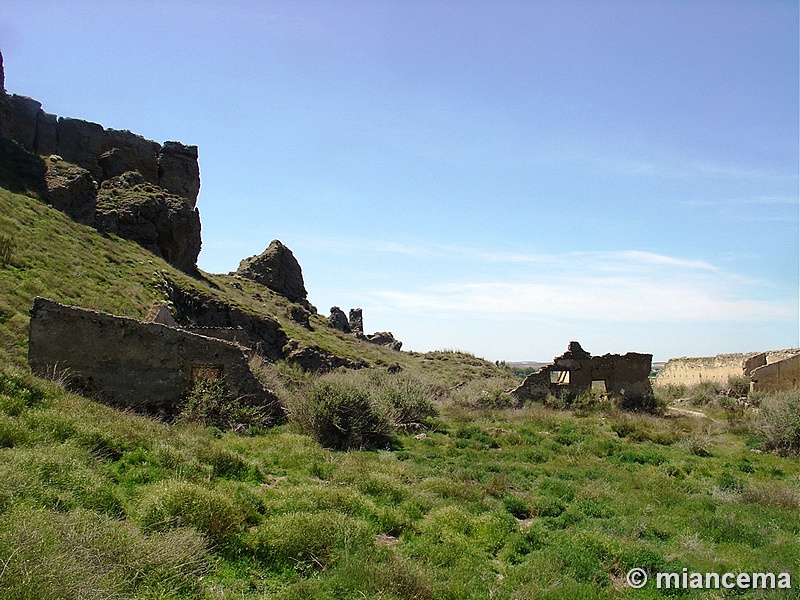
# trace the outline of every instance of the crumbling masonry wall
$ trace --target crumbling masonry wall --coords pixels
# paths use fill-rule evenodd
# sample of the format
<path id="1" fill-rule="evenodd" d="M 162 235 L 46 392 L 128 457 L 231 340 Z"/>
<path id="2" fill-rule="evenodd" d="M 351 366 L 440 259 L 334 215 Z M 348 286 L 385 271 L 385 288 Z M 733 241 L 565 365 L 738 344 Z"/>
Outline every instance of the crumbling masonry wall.
<path id="1" fill-rule="evenodd" d="M 694 385 L 706 382 L 714 382 L 724 385 L 728 384 L 730 378 L 737 377 L 750 378 L 756 390 L 755 374 L 760 371 L 762 380 L 760 384 L 761 389 L 765 389 L 766 381 L 770 381 L 770 389 L 785 389 L 792 386 L 792 374 L 796 358 L 800 353 L 800 349 L 784 349 L 757 353 L 737 354 L 724 354 L 708 357 L 683 357 L 670 359 L 658 373 L 654 382 L 656 386 L 677 385 Z M 774 366 L 785 361 L 790 361 L 782 366 Z"/>
<path id="2" fill-rule="evenodd" d="M 580 343 L 572 341 L 569 345 L 568 351 L 559 357 L 555 357 L 553 363 L 528 376 L 512 394 L 518 401 L 540 400 L 549 393 L 558 396 L 574 397 L 590 389 L 613 396 L 634 400 L 652 396 L 653 392 L 649 379 L 652 366 L 652 355 L 630 352 L 624 355 L 608 354 L 601 356 L 592 356 L 581 348 Z"/>
<path id="3" fill-rule="evenodd" d="M 278 419 L 280 409 L 277 398 L 256 379 L 249 368 L 246 350 L 237 344 L 200 335 L 154 322 L 149 323 L 90 310 L 63 305 L 48 299 L 36 298 L 31 313 L 28 358 L 32 371 L 39 374 L 64 373 L 71 385 L 110 404 L 153 414 L 172 416 L 179 411 L 180 405 L 198 378 L 221 377 L 231 398 L 246 404 L 270 407 Z"/>
<path id="4" fill-rule="evenodd" d="M 670 359 L 658 373 L 655 380 L 656 385 L 662 386 L 671 385 L 693 385 L 709 381 L 726 384 L 731 377 L 748 377 L 754 369 L 767 363 L 766 353 L 751 353 L 749 354 L 722 354 L 710 357 L 683 357 Z"/>
<path id="5" fill-rule="evenodd" d="M 751 375 L 751 389 L 754 391 L 780 391 L 795 388 L 800 384 L 800 353 L 781 360 L 756 368 Z"/>

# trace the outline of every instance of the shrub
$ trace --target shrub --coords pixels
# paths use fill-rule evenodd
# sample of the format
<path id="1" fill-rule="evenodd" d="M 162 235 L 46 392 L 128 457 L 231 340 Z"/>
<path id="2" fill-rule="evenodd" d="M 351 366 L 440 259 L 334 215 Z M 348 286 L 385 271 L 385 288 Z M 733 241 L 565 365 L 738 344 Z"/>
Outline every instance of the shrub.
<path id="1" fill-rule="evenodd" d="M 268 408 L 260 406 L 250 406 L 242 404 L 239 400 L 230 397 L 227 390 L 223 378 L 212 378 L 198 381 L 190 392 L 178 418 L 179 421 L 197 423 L 204 426 L 217 427 L 224 430 L 230 429 L 239 430 L 249 428 L 267 427 L 273 423 L 272 413 Z"/>
<path id="2" fill-rule="evenodd" d="M 788 391 L 778 392 L 763 398 L 758 422 L 758 426 L 764 436 L 764 445 L 766 449 L 776 451 L 783 454 L 800 454 L 800 388 Z"/>
<path id="3" fill-rule="evenodd" d="M 728 379 L 727 386 L 731 395 L 739 398 L 748 396 L 750 389 L 750 379 L 742 375 L 738 376 L 730 376 Z"/>
<path id="4" fill-rule="evenodd" d="M 356 372 L 341 371 L 328 374 L 317 379 L 304 394 L 299 394 L 290 407 L 290 414 L 306 431 L 310 433 L 325 447 L 338 449 L 387 447 L 391 442 L 393 430 L 421 427 L 430 418 L 438 414 L 432 402 L 436 392 L 434 386 L 412 376 L 364 370 Z"/>
<path id="5" fill-rule="evenodd" d="M 294 418 L 324 446 L 332 449 L 369 448 L 385 446 L 390 442 L 390 415 L 375 404 L 370 397 L 369 390 L 347 374 L 334 374 L 319 378 L 310 388 L 306 401 L 295 407 Z"/>
<path id="6" fill-rule="evenodd" d="M 337 555 L 354 553 L 364 547 L 370 547 L 374 531 L 366 522 L 333 510 L 325 510 L 318 512 L 294 512 L 276 516 L 264 522 L 256 532 L 253 542 L 253 549 L 257 558 L 276 567 L 289 566 L 299 570 L 310 568 L 324 568 L 336 560 Z"/>
<path id="7" fill-rule="evenodd" d="M 660 414 L 664 412 L 666 403 L 651 392 L 639 395 L 625 395 L 613 398 L 613 407 L 630 412 L 640 412 L 654 414 Z"/>
<path id="8" fill-rule="evenodd" d="M 383 371 L 374 371 L 369 373 L 370 379 L 370 395 L 377 404 L 387 411 L 392 427 L 405 429 L 422 427 L 429 418 L 437 416 L 438 412 L 433 403 L 433 399 L 439 392 L 436 386 L 412 375 L 403 373 L 395 374 L 390 374 Z"/>
<path id="9" fill-rule="evenodd" d="M 193 527 L 213 542 L 224 546 L 238 529 L 244 520 L 244 515 L 228 496 L 192 483 L 174 480 L 154 485 L 146 491 L 139 508 L 139 521 L 143 528 L 152 531 L 165 531 L 179 527 L 188 526 Z"/>
<path id="10" fill-rule="evenodd" d="M 689 390 L 689 401 L 696 406 L 705 406 L 714 401 L 721 392 L 721 387 L 719 383 L 714 381 L 706 381 L 693 385 Z"/>

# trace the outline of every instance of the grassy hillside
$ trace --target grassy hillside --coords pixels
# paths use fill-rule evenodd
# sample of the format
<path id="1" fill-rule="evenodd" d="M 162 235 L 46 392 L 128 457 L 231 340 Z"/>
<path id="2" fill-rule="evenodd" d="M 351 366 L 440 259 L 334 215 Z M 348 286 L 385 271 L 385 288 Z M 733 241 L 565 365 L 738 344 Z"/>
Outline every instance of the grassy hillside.
<path id="1" fill-rule="evenodd" d="M 0 239 L 12 239 L 16 249 L 10 263 L 0 266 L 0 589 L 7 599 L 162 599 L 253 600 L 266 598 L 397 599 L 659 598 L 670 595 L 649 585 L 638 591 L 625 585 L 625 572 L 636 566 L 650 571 L 789 572 L 800 578 L 800 417 L 800 394 L 758 398 L 760 413 L 706 393 L 701 404 L 674 416 L 630 415 L 587 395 L 570 411 L 539 405 L 511 408 L 505 390 L 516 381 L 507 371 L 463 353 L 399 353 L 361 342 L 328 328 L 320 316 L 311 317 L 312 332 L 291 320 L 287 301 L 252 282 L 225 275 L 207 275 L 207 282 L 190 279 L 132 243 L 78 225 L 33 198 L 0 190 Z M 26 373 L 27 313 L 34 295 L 139 318 L 164 298 L 159 286 L 165 278 L 224 300 L 246 311 L 278 318 L 290 338 L 375 365 L 400 364 L 405 370 L 393 376 L 380 369 L 312 376 L 289 365 L 254 362 L 255 371 L 276 391 L 292 415 L 287 424 L 242 435 L 184 419 L 173 425 L 103 406 Z M 372 427 L 388 427 L 377 450 L 330 450 L 319 442 L 323 428 Z M 796 591 L 736 591 L 741 598 L 797 598 Z M 726 591 L 670 590 L 684 598 L 719 598 L 734 595 Z"/>
<path id="2" fill-rule="evenodd" d="M 394 352 L 380 346 L 363 342 L 328 327 L 325 317 L 314 315 L 311 319 L 313 331 L 307 330 L 289 317 L 290 305 L 289 301 L 257 283 L 233 276 L 205 274 L 205 281 L 193 279 L 134 243 L 114 236 L 101 235 L 93 228 L 77 224 L 60 212 L 29 196 L 12 193 L 0 188 L 0 236 L 10 240 L 14 249 L 10 262 L 0 265 L 0 359 L 3 363 L 24 366 L 26 354 L 28 315 L 34 296 L 45 296 L 64 303 L 137 318 L 145 318 L 157 303 L 166 300 L 161 286 L 166 279 L 185 289 L 195 289 L 254 315 L 264 315 L 278 320 L 290 338 L 313 345 L 348 359 L 363 359 L 372 365 L 400 364 L 404 368 L 426 371 L 440 375 L 453 385 L 472 376 L 491 377 L 503 374 L 502 370 L 487 362 L 461 353 L 440 352 L 423 355 Z"/>

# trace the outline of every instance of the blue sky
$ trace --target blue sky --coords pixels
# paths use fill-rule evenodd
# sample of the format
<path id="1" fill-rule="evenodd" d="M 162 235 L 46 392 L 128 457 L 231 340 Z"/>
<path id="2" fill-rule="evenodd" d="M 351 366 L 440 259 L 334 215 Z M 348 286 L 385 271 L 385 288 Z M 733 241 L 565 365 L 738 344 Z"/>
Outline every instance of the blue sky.
<path id="1" fill-rule="evenodd" d="M 291 248 L 302 265 L 310 300 L 325 315 L 332 305 L 363 308 L 367 331 L 390 330 L 412 350 L 463 349 L 492 360 L 549 360 L 575 338 L 591 353 L 651 351 L 657 359 L 799 346 L 798 7 L 797 1 L 409 1 L 309 2 L 203 1 L 57 2 L 0 0 L 0 48 L 5 58 L 7 91 L 37 98 L 48 112 L 90 120 L 160 141 L 173 140 L 199 145 L 202 187 L 198 204 L 204 229 L 200 268 L 225 273 L 278 238 Z"/>

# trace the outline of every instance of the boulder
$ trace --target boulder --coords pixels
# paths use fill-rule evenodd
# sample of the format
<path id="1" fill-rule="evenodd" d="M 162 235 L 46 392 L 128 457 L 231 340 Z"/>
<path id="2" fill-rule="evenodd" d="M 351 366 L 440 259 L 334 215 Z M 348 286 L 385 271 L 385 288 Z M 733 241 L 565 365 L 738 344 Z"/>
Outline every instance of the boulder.
<path id="1" fill-rule="evenodd" d="M 402 347 L 402 341 L 396 340 L 391 332 L 377 332 L 365 337 L 366 341 L 375 344 L 387 347 L 398 352 Z"/>
<path id="2" fill-rule="evenodd" d="M 240 276 L 255 281 L 294 302 L 307 304 L 307 292 L 305 288 L 302 273 L 302 269 L 290 249 L 277 240 L 273 240 L 268 247 L 262 254 L 250 257 L 242 260 L 236 272 Z"/>
<path id="3" fill-rule="evenodd" d="M 330 308 L 330 315 L 328 318 L 328 324 L 335 329 L 346 333 L 350 333 L 350 327 L 347 316 L 345 314 L 337 305 Z"/>

